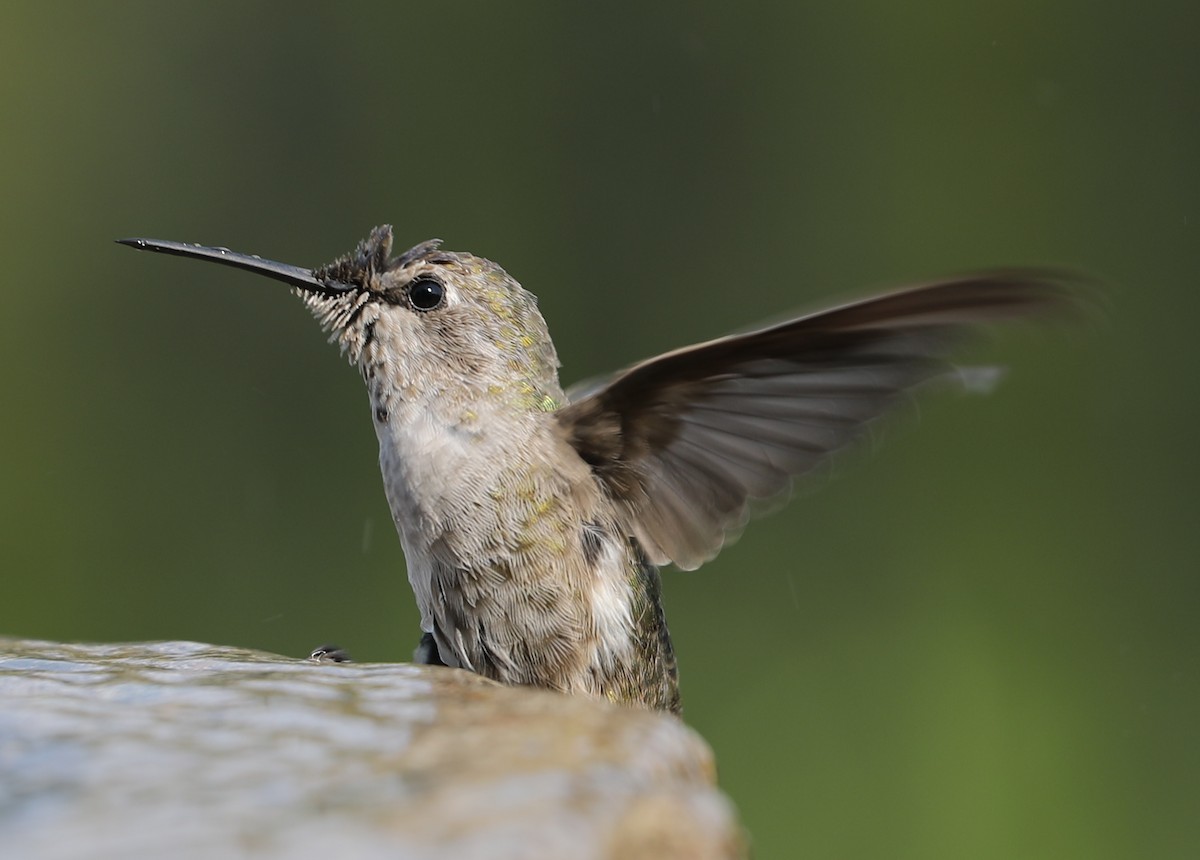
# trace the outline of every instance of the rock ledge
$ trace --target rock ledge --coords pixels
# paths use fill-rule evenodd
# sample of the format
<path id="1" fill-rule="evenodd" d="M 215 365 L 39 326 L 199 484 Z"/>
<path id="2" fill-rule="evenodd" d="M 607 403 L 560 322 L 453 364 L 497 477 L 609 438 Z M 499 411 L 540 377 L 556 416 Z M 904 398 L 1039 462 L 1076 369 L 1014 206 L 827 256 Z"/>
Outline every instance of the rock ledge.
<path id="1" fill-rule="evenodd" d="M 534 690 L 507 688 L 462 671 L 404 664 L 337 664 L 292 660 L 258 652 L 184 642 L 87 646 L 0 638 L 0 840 L 7 856 L 56 860 L 142 857 L 371 858 L 690 858 L 743 858 L 745 849 L 731 804 L 715 789 L 711 753 L 700 738 L 672 717 Z"/>

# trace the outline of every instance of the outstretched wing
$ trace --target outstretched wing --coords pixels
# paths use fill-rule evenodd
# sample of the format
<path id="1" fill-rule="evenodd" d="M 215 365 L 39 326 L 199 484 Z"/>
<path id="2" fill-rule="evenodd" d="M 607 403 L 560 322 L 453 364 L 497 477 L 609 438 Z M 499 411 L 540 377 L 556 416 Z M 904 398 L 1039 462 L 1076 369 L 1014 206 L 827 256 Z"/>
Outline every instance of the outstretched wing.
<path id="1" fill-rule="evenodd" d="M 627 507 L 636 536 L 653 562 L 694 569 L 717 553 L 729 534 L 746 522 L 750 500 L 772 497 L 854 438 L 908 389 L 950 370 L 946 355 L 978 324 L 1029 317 L 1074 305 L 1075 292 L 1061 275 L 1033 270 L 984 274 L 918 286 L 785 322 L 771 327 L 686 348 L 637 364 L 555 413 L 569 441 L 618 501 Z"/>

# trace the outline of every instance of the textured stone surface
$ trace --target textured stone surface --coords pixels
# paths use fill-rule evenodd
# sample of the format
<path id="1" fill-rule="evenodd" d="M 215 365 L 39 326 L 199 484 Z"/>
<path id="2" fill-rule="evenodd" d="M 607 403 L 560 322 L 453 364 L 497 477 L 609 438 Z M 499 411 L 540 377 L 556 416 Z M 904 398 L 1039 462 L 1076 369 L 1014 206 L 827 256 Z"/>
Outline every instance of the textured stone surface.
<path id="1" fill-rule="evenodd" d="M 722 858 L 743 856 L 744 846 L 730 803 L 714 788 L 711 755 L 703 741 L 672 717 L 533 690 L 504 688 L 464 672 L 436 667 L 372 664 L 319 664 L 241 650 L 181 642 L 122 645 L 79 645 L 0 639 L 0 843 L 7 858 L 223 857 L 352 858 Z"/>

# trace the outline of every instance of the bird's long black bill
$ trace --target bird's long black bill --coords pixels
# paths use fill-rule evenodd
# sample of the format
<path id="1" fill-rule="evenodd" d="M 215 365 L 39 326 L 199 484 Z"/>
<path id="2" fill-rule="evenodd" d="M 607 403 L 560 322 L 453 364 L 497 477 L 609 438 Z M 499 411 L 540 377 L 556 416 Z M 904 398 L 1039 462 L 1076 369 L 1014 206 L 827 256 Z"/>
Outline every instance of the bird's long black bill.
<path id="1" fill-rule="evenodd" d="M 205 260 L 263 275 L 309 291 L 330 294 L 342 293 L 354 288 L 335 281 L 324 281 L 316 278 L 312 270 L 264 259 L 255 255 L 242 254 L 225 248 L 178 242 L 140 238 L 115 240 L 120 244 L 138 249 L 179 256 Z"/>

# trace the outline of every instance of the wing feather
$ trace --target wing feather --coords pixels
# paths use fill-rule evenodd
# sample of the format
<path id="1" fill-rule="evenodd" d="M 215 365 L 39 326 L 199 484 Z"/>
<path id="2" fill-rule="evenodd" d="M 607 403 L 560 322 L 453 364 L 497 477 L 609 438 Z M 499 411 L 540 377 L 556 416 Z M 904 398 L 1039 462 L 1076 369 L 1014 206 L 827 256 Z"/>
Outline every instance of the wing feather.
<path id="1" fill-rule="evenodd" d="M 867 426 L 915 387 L 952 371 L 947 355 L 981 324 L 1028 317 L 1074 306 L 1077 294 L 1062 274 L 1030 271 L 994 273 L 928 284 L 680 350 L 637 364 L 556 412 L 566 437 L 615 499 L 627 509 L 631 529 L 653 562 L 693 569 L 711 557 L 748 520 L 751 501 L 777 496 L 788 488 L 792 479 L 809 471 L 861 435 Z"/>

